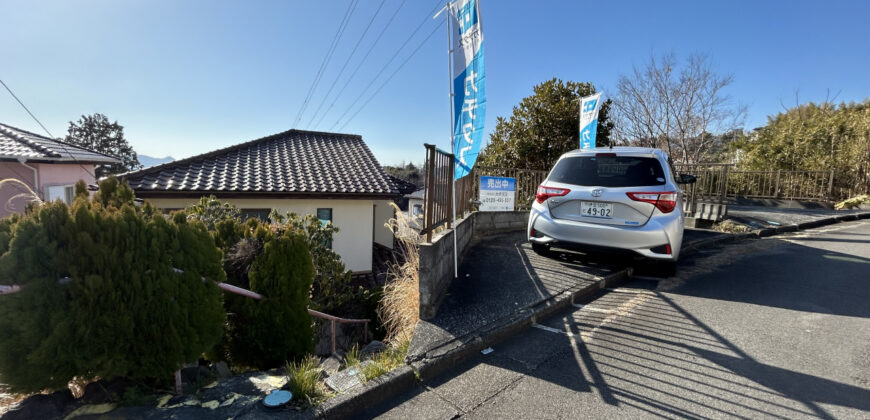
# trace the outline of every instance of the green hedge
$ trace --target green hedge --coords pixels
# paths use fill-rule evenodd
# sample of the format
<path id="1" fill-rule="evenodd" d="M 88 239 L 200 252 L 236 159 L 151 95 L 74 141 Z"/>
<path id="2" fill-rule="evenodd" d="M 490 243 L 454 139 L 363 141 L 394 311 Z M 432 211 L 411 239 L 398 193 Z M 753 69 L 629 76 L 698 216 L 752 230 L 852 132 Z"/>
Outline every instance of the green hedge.
<path id="1" fill-rule="evenodd" d="M 23 285 L 21 293 L 0 297 L 0 382 L 7 384 L 13 392 L 35 392 L 45 389 L 62 389 L 75 377 L 89 378 L 121 376 L 136 379 L 170 377 L 181 363 L 196 360 L 222 337 L 225 316 L 222 291 L 212 282 L 225 280 L 220 253 L 207 229 L 200 222 L 188 222 L 183 216 L 168 220 L 149 205 L 134 206 L 132 190 L 113 178 L 100 182 L 100 190 L 91 201 L 80 194 L 71 208 L 59 202 L 33 208 L 22 217 L 0 223 L 0 283 Z M 81 194 L 84 190 L 80 184 L 76 190 Z"/>

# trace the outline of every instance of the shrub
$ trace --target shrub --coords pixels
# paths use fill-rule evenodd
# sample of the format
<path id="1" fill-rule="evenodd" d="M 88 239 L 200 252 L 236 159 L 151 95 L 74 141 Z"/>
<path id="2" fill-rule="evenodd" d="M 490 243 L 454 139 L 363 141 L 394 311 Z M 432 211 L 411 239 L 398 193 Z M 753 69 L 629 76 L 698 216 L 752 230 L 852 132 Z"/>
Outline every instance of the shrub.
<path id="1" fill-rule="evenodd" d="M 316 310 L 337 315 L 348 315 L 341 312 L 344 307 L 355 298 L 356 294 L 351 285 L 351 273 L 341 261 L 340 256 L 332 250 L 331 246 L 334 234 L 338 232 L 338 228 L 331 223 L 322 223 L 315 215 L 299 216 L 294 213 L 289 213 L 283 216 L 274 211 L 269 217 L 275 222 L 288 228 L 297 229 L 305 234 L 315 269 L 315 275 L 312 286 L 311 297 L 311 307 Z"/>
<path id="2" fill-rule="evenodd" d="M 257 300 L 237 295 L 226 296 L 226 311 L 233 314 L 228 326 L 222 355 L 235 365 L 264 369 L 282 365 L 285 361 L 298 359 L 310 351 L 313 345 L 312 320 L 307 311 L 311 284 L 314 270 L 304 235 L 298 231 L 290 229 L 281 231 L 273 230 L 270 226 L 253 222 L 245 232 L 245 237 L 234 247 L 232 257 L 225 260 L 230 283 L 264 295 L 266 300 Z"/>
<path id="3" fill-rule="evenodd" d="M 23 285 L 21 293 L 0 297 L 0 382 L 7 383 L 13 392 L 23 393 L 65 388 L 72 378 L 109 378 L 119 376 L 135 379 L 170 377 L 180 364 L 197 359 L 221 337 L 225 316 L 222 305 L 222 292 L 211 280 L 224 281 L 220 253 L 203 224 L 178 217 L 167 220 L 149 205 L 134 206 L 132 190 L 112 177 L 102 181 L 92 201 L 88 200 L 81 185 L 77 188 L 79 194 L 71 208 L 59 202 L 33 207 L 15 223 L 8 224 L 11 238 L 7 250 L 0 258 L 0 283 Z"/>

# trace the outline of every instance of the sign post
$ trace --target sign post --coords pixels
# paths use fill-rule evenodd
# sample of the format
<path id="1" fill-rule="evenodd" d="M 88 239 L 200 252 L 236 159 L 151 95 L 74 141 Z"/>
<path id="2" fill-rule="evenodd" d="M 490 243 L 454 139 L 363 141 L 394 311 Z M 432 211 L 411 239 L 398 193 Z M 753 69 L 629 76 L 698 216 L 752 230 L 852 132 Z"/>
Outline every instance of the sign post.
<path id="1" fill-rule="evenodd" d="M 514 178 L 499 177 L 481 176 L 480 181 L 480 205 L 479 207 L 480 211 L 515 211 L 516 181 Z"/>

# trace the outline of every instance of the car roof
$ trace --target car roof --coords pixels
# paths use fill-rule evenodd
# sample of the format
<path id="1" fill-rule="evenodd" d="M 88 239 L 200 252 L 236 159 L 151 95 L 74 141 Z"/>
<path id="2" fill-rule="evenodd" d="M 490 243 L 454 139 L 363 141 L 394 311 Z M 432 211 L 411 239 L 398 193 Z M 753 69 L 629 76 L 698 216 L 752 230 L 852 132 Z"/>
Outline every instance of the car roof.
<path id="1" fill-rule="evenodd" d="M 593 155 L 599 153 L 615 153 L 619 155 L 647 155 L 645 156 L 654 155 L 658 155 L 665 157 L 665 153 L 660 149 L 655 148 L 633 147 L 624 147 L 600 147 L 591 149 L 575 150 L 566 153 L 562 156 L 584 156 Z"/>

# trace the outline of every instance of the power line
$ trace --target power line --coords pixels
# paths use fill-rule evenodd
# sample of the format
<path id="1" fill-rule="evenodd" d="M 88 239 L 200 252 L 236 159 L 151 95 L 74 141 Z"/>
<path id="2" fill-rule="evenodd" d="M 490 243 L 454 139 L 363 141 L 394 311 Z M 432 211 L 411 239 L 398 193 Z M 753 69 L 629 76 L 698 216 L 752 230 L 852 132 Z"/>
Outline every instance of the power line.
<path id="1" fill-rule="evenodd" d="M 320 103 L 308 124 L 309 128 L 312 128 L 311 125 L 322 108 L 347 66 L 355 54 L 359 46 L 366 35 L 383 6 L 386 0 L 381 0 L 379 5 L 362 34 L 358 39 L 358 40 L 347 59 L 344 63 L 338 74 Z"/>
<path id="2" fill-rule="evenodd" d="M 55 138 L 50 132 L 23 103 L 12 91 L 1 79 L 0 82 L 4 87 L 10 94 L 24 109 L 37 123 L 51 138 Z"/>
<path id="3" fill-rule="evenodd" d="M 14 93 L 1 79 L 0 82 L 9 93 L 37 123 L 48 134 L 50 138 L 56 141 L 60 146 L 70 157 L 74 163 L 78 164 L 83 171 L 97 180 L 96 174 L 83 166 L 75 157 L 67 148 L 65 143 L 57 139 L 53 135 L 38 119 L 26 106 Z M 39 186 L 35 185 L 36 191 L 38 194 Z"/>
<path id="4" fill-rule="evenodd" d="M 355 76 L 371 54 L 372 51 L 387 30 L 406 2 L 406 0 L 402 0 L 402 2 L 390 18 L 373 43 L 365 54 L 360 62 L 351 74 L 336 96 L 334 97 L 327 110 L 320 118 L 317 122 L 315 126 L 319 126 L 322 121 L 335 104 L 339 98 L 346 89 Z"/>
<path id="5" fill-rule="evenodd" d="M 343 124 L 339 131 L 343 130 L 345 126 L 357 116 L 371 101 L 389 82 L 404 66 L 425 44 L 435 33 L 436 31 L 440 29 L 440 24 L 435 26 L 432 31 L 400 65 L 383 83 L 353 115 Z"/>
<path id="6" fill-rule="evenodd" d="M 358 3 L 358 0 L 352 0 L 342 20 L 330 46 L 318 70 L 305 98 L 302 104 L 293 125 L 295 128 L 301 119 L 318 84 L 340 40 L 355 8 Z"/>
<path id="7" fill-rule="evenodd" d="M 436 0 L 435 6 L 424 18 L 413 32 L 396 51 L 393 55 L 366 87 L 339 118 L 332 127 L 336 127 L 341 121 L 359 101 L 369 89 L 384 72 L 387 68 L 395 59 L 404 48 L 413 38 L 426 23 L 430 21 L 430 17 L 437 9 L 441 4 L 442 0 Z"/>

